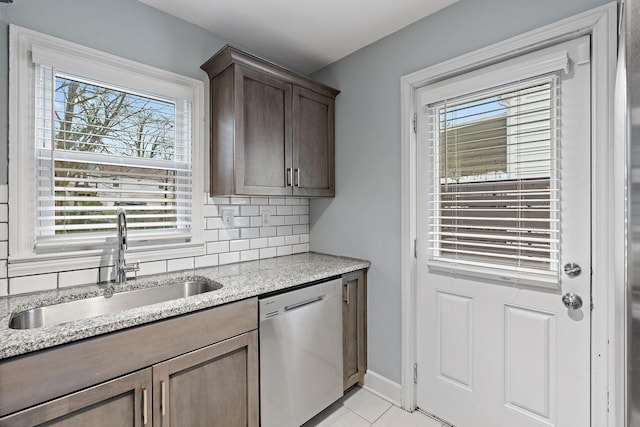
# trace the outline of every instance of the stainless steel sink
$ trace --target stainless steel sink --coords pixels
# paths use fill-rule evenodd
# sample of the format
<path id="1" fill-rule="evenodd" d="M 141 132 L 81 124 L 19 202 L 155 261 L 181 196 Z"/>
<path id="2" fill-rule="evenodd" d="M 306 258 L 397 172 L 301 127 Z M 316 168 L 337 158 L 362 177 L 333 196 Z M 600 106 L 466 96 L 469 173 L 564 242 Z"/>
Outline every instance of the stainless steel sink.
<path id="1" fill-rule="evenodd" d="M 110 296 L 102 296 L 35 308 L 16 313 L 11 318 L 8 326 L 12 329 L 29 329 L 58 324 L 123 311 L 129 309 L 196 295 L 221 289 L 222 285 L 206 279 L 181 281 L 167 285 L 116 293 Z"/>

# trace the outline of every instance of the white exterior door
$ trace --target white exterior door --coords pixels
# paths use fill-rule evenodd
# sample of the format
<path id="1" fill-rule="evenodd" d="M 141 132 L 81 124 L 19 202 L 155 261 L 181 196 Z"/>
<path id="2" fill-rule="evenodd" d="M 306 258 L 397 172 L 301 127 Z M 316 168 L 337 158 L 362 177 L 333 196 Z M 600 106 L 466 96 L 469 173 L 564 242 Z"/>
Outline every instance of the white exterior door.
<path id="1" fill-rule="evenodd" d="M 417 139 L 417 362 L 418 368 L 417 407 L 459 427 L 581 427 L 590 426 L 591 201 L 589 37 L 583 37 L 419 89 L 416 94 L 418 134 Z M 538 86 L 551 95 L 546 107 L 527 98 Z M 567 308 L 562 299 L 567 293 L 582 297 L 582 307 Z M 545 137 L 533 138 L 540 123 L 550 126 Z M 565 265 L 571 263 L 581 268 L 581 274 L 566 274 Z M 485 121 L 504 124 L 483 135 Z M 471 141 L 462 137 L 461 129 L 477 136 Z M 444 116 L 457 108 L 457 117 Z"/>

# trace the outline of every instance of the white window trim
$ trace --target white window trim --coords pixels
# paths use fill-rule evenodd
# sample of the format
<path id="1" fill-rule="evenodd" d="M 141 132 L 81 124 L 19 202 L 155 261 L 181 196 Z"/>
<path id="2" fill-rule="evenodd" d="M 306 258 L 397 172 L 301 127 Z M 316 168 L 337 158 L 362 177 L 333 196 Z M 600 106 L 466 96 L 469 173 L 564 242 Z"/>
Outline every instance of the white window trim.
<path id="1" fill-rule="evenodd" d="M 191 240 L 187 243 L 180 243 L 130 248 L 128 256 L 133 260 L 145 261 L 192 256 L 204 254 L 202 207 L 205 199 L 204 184 L 204 85 L 202 81 L 173 73 L 30 30 L 10 24 L 9 79 L 9 249 L 8 277 L 61 271 L 78 268 L 87 268 L 112 265 L 112 258 L 101 249 L 53 254 L 38 254 L 34 253 L 35 203 L 35 178 L 33 171 L 35 167 L 34 130 L 34 74 L 33 57 L 47 65 L 60 67 L 67 72 L 118 85 L 142 92 L 192 100 L 192 217 Z"/>
<path id="2" fill-rule="evenodd" d="M 596 309 L 592 312 L 591 383 L 591 426 L 614 427 L 624 424 L 625 376 L 625 336 L 624 297 L 624 219 L 625 204 L 623 186 L 625 179 L 625 159 L 624 144 L 617 143 L 614 137 L 613 115 L 617 46 L 617 2 L 605 5 L 430 67 L 401 77 L 401 265 L 402 321 L 401 404 L 404 409 L 412 411 L 416 408 L 416 391 L 413 379 L 413 371 L 416 360 L 415 344 L 416 340 L 416 260 L 414 256 L 416 233 L 415 209 L 416 195 L 415 135 L 413 131 L 413 120 L 416 110 L 415 90 L 420 87 L 518 56 L 537 49 L 588 34 L 592 36 L 592 164 L 593 176 L 592 197 L 593 236 L 592 247 L 592 296 Z"/>

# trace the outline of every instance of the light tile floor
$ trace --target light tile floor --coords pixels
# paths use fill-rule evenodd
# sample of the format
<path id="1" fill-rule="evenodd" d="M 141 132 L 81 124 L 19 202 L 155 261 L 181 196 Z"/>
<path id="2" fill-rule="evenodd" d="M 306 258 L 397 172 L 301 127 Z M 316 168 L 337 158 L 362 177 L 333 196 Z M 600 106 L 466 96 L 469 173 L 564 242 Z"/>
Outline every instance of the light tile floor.
<path id="1" fill-rule="evenodd" d="M 346 394 L 343 398 L 303 425 L 303 427 L 447 427 L 447 425 L 433 419 L 417 411 L 412 413 L 407 412 L 393 405 L 387 401 L 364 389 L 355 387 Z"/>

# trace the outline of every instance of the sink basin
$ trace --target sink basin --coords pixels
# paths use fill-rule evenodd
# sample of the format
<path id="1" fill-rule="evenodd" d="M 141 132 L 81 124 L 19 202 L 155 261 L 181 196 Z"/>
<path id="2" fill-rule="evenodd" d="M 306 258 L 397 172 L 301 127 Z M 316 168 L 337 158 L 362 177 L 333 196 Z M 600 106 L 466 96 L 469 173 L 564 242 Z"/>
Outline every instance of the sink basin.
<path id="1" fill-rule="evenodd" d="M 9 324 L 10 329 L 29 329 L 52 325 L 89 318 L 143 306 L 196 295 L 221 289 L 222 285 L 205 279 L 181 281 L 167 285 L 116 293 L 110 296 L 101 296 L 25 310 L 12 315 Z"/>

